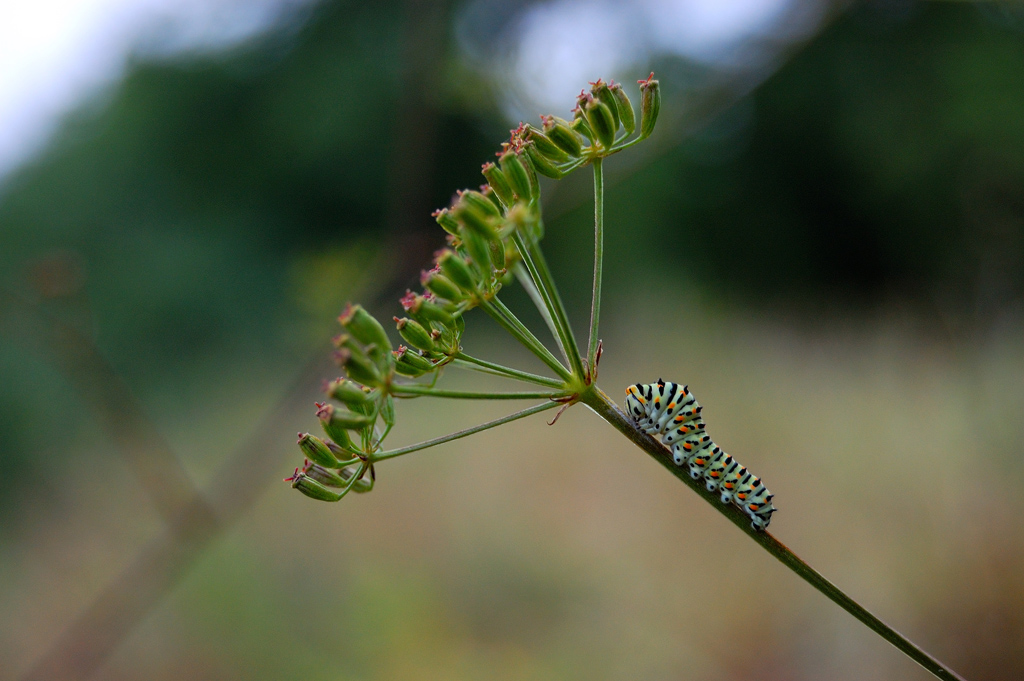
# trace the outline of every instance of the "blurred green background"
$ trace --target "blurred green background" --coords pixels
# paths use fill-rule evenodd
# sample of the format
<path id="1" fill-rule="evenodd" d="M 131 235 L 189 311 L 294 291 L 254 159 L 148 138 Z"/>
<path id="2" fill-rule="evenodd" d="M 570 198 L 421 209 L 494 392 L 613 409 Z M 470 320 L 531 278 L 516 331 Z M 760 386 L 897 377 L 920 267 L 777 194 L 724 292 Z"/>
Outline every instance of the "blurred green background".
<path id="1" fill-rule="evenodd" d="M 300 461 L 293 432 L 314 429 L 320 379 L 335 376 L 326 358 L 337 312 L 352 297 L 387 319 L 444 238 L 428 214 L 470 185 L 509 129 L 507 34 L 535 4 L 324 3 L 229 51 L 137 59 L 117 87 L 69 116 L 44 152 L 4 180 L 0 198 L 0 678 L 225 679 L 926 679 L 926 674 L 790 573 L 589 412 L 574 408 L 550 429 L 539 417 L 381 465 L 374 493 L 330 505 L 309 501 L 278 481 Z M 831 7 L 806 35 L 768 37 L 740 62 L 715 64 L 656 51 L 614 73 L 592 73 L 631 82 L 654 68 L 666 97 L 653 140 L 608 162 L 605 352 L 600 383 L 616 399 L 626 384 L 663 377 L 688 382 L 704 404 L 717 440 L 763 477 L 777 496 L 773 534 L 869 608 L 971 680 L 1024 678 L 1024 418 L 1024 13 L 1010 5 L 905 2 Z M 590 178 L 583 173 L 545 188 L 546 248 L 577 324 L 584 320 L 590 283 Z M 416 401 L 401 404 L 395 445 L 438 435 L 508 411 L 508 406 Z M 483 320 L 473 318 L 466 351 L 530 368 L 529 359 Z"/>

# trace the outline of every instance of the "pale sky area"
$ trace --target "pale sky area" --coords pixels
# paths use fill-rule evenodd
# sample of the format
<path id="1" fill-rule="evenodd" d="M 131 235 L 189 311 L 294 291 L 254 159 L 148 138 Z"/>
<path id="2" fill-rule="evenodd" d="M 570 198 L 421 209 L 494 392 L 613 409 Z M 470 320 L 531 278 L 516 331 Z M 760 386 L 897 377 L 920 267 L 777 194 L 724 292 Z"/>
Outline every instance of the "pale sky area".
<path id="1" fill-rule="evenodd" d="M 537 6 L 525 14 L 519 27 L 520 37 L 511 53 L 511 77 L 520 92 L 520 99 L 509 104 L 510 112 L 528 116 L 530 107 L 539 110 L 560 110 L 572 104 L 582 85 L 595 78 L 595 73 L 607 78 L 628 70 L 632 76 L 636 66 L 646 64 L 655 54 L 671 54 L 728 69 L 751 68 L 751 60 L 763 61 L 775 48 L 806 36 L 820 24 L 825 6 L 824 0 L 631 0 L 622 3 L 609 0 L 556 0 Z M 763 49 L 743 49 L 759 43 Z"/>
<path id="2" fill-rule="evenodd" d="M 102 90 L 117 84 L 131 55 L 170 56 L 183 51 L 213 50 L 236 43 L 260 32 L 313 0 L 0 0 L 0 179 L 43 147 L 65 114 Z M 517 88 L 530 103 L 555 110 L 571 99 L 594 74 L 614 74 L 656 52 L 670 52 L 705 60 L 727 62 L 734 57 L 736 45 L 763 34 L 802 28 L 779 26 L 795 0 L 635 0 L 626 3 L 607 0 L 556 0 L 536 6 L 523 16 L 511 59 Z M 593 45 L 594 34 L 608 35 L 598 48 Z"/>
<path id="3" fill-rule="evenodd" d="M 182 51 L 211 50 L 237 42 L 268 28 L 288 11 L 304 4 L 306 0 L 0 0 L 0 178 L 43 146 L 65 113 L 79 105 L 84 99 L 118 82 L 131 54 L 140 52 L 160 57 Z"/>

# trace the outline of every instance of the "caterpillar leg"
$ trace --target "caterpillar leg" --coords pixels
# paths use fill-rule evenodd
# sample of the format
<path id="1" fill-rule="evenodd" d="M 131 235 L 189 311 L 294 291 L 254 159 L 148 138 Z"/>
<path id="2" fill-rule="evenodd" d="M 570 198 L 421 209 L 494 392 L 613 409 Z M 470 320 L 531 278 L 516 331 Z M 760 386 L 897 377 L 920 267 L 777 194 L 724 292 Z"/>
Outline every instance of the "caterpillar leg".
<path id="1" fill-rule="evenodd" d="M 759 513 L 751 515 L 752 521 L 750 526 L 757 531 L 765 531 L 771 521 L 771 515 L 777 510 L 773 508 L 763 514 Z"/>
<path id="2" fill-rule="evenodd" d="M 699 479 L 704 476 L 705 471 L 716 453 L 714 450 L 700 449 L 694 453 L 690 454 L 687 463 L 690 475 L 694 479 Z"/>
<path id="3" fill-rule="evenodd" d="M 772 502 L 774 496 L 757 477 L 753 477 L 746 483 L 741 485 L 734 495 L 736 504 L 751 517 L 752 527 L 756 530 L 764 530 L 770 522 L 771 516 L 776 510 Z"/>
<path id="4" fill-rule="evenodd" d="M 715 445 L 714 449 L 715 453 L 704 473 L 704 478 L 706 489 L 711 492 L 716 491 L 726 474 L 726 472 L 735 462 L 733 458 Z"/>

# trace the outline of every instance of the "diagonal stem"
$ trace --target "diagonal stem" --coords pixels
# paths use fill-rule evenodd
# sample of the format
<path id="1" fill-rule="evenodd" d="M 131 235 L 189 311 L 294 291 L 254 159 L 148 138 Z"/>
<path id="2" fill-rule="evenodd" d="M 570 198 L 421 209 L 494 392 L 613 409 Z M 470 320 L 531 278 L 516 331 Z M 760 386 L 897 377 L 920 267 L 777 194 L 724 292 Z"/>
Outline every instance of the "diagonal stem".
<path id="1" fill-rule="evenodd" d="M 567 393 L 549 392 L 476 392 L 435 389 L 424 386 L 405 384 L 392 384 L 392 393 L 395 397 L 416 396 L 429 396 L 442 398 L 465 399 L 506 400 L 523 399 L 547 399 L 565 397 Z"/>
<path id="2" fill-rule="evenodd" d="M 569 362 L 569 355 L 562 341 L 557 327 L 544 298 L 539 291 L 525 266 L 521 262 L 515 264 L 513 271 L 517 279 L 541 315 L 557 343 L 562 354 L 566 361 Z"/>
<path id="3" fill-rule="evenodd" d="M 554 321 L 560 342 L 565 348 L 574 375 L 582 379 L 584 375 L 579 349 L 564 307 L 542 252 L 534 240 L 525 236 L 517 230 L 511 235 L 523 258 L 523 262 L 534 281 Z"/>
<path id="4" fill-rule="evenodd" d="M 480 372 L 553 388 L 561 388 L 565 386 L 562 381 L 515 369 L 470 356 L 459 352 L 451 364 L 456 367 Z"/>
<path id="5" fill-rule="evenodd" d="M 485 300 L 480 302 L 480 307 L 512 335 L 566 381 L 573 376 L 536 337 L 498 298 L 494 297 L 489 301 Z"/>
<path id="6" fill-rule="evenodd" d="M 701 482 L 691 479 L 686 470 L 674 464 L 669 450 L 652 436 L 636 428 L 631 419 L 596 385 L 581 395 L 580 400 L 611 425 L 669 470 L 768 552 L 812 586 L 935 676 L 946 681 L 965 681 L 959 675 L 871 613 L 816 571 L 768 532 L 759 532 L 752 529 L 748 517 L 734 506 L 721 504 L 716 494 L 708 491 Z"/>
<path id="7" fill-rule="evenodd" d="M 559 402 L 546 402 L 514 413 L 504 417 L 443 436 L 398 449 L 378 453 L 371 455 L 371 462 L 374 463 L 431 447 L 458 439 L 538 413 L 560 406 Z"/>
<path id="8" fill-rule="evenodd" d="M 590 331 L 587 357 L 588 365 L 593 373 L 596 363 L 597 351 L 599 340 L 599 323 L 602 288 L 604 241 L 604 206 L 603 159 L 597 157 L 592 164 L 594 176 L 595 239 L 594 260 L 594 275 L 592 295 Z"/>

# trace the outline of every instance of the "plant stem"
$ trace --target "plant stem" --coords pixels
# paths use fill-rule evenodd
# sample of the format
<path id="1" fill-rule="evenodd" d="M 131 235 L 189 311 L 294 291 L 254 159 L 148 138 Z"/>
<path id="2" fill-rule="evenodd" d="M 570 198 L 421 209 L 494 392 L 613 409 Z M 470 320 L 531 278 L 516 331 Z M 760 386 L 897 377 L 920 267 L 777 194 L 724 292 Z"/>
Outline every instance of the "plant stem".
<path id="1" fill-rule="evenodd" d="M 602 288 L 604 241 L 604 212 L 603 159 L 598 158 L 593 161 L 594 185 L 595 237 L 594 260 L 594 274 L 592 296 L 590 331 L 587 357 L 592 376 L 595 368 L 599 336 L 599 323 Z"/>
<path id="2" fill-rule="evenodd" d="M 371 455 L 370 460 L 374 463 L 455 440 L 538 413 L 560 406 L 558 402 L 546 402 L 514 413 L 507 416 L 443 436 L 402 448 Z"/>
<path id="3" fill-rule="evenodd" d="M 708 492 L 701 481 L 692 480 L 684 468 L 675 465 L 668 449 L 652 436 L 636 428 L 632 420 L 595 385 L 582 394 L 580 400 L 611 425 L 669 470 L 768 552 L 812 586 L 938 678 L 948 681 L 964 681 L 964 679 L 864 608 L 802 560 L 770 534 L 753 530 L 746 514 L 731 504 L 721 504 L 716 493 Z"/>
<path id="4" fill-rule="evenodd" d="M 474 392 L 434 389 L 424 386 L 405 384 L 401 385 L 393 384 L 392 389 L 395 397 L 412 396 L 429 396 L 442 398 L 503 400 L 516 399 L 545 399 L 565 397 L 567 393 L 547 392 Z"/>
<path id="5" fill-rule="evenodd" d="M 638 136 L 627 142 L 621 142 L 617 144 L 612 146 L 608 151 L 606 155 L 609 155 L 623 150 L 645 139 Z"/>
<path id="6" fill-rule="evenodd" d="M 564 346 L 574 375 L 582 381 L 584 373 L 578 346 L 562 302 L 541 250 L 533 239 L 525 238 L 518 230 L 513 233 L 513 238 L 522 255 L 524 264 L 530 273 L 554 321 L 561 342 Z"/>
<path id="7" fill-rule="evenodd" d="M 519 262 L 514 265 L 513 272 L 543 318 L 566 361 L 569 362 L 569 355 L 561 339 L 556 324 L 544 299 L 523 263 Z"/>
<path id="8" fill-rule="evenodd" d="M 361 462 L 359 468 L 352 477 L 348 479 L 346 486 L 342 488 L 340 492 L 336 493 L 336 498 L 328 499 L 324 501 L 336 502 L 339 501 L 349 493 L 359 479 L 361 479 L 367 468 L 367 464 L 365 462 Z"/>
<path id="9" fill-rule="evenodd" d="M 591 159 L 585 155 L 580 158 L 570 162 L 562 166 L 558 166 L 558 170 L 564 174 L 570 173 L 585 164 Z"/>
<path id="10" fill-rule="evenodd" d="M 504 377 L 553 388 L 564 388 L 564 383 L 558 380 L 507 367 L 470 356 L 460 351 L 451 364 L 458 367 Z"/>
<path id="11" fill-rule="evenodd" d="M 565 380 L 570 380 L 573 376 L 528 329 L 495 297 L 490 301 L 484 300 L 480 302 L 480 307 L 522 344 Z"/>

